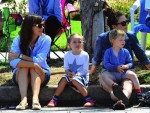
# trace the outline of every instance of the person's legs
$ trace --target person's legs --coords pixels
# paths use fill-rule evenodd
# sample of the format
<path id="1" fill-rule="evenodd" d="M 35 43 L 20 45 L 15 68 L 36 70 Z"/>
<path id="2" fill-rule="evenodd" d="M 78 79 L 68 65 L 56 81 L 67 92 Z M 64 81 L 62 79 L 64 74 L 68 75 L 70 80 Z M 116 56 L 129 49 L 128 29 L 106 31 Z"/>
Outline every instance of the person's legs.
<path id="1" fill-rule="evenodd" d="M 94 105 L 95 103 L 96 102 L 92 99 L 90 98 L 92 97 L 89 97 L 86 87 L 85 87 L 78 82 L 79 81 L 73 80 L 72 81 L 73 87 L 74 85 L 81 94 L 81 96 L 82 94 L 85 99 L 86 103 L 85 102 L 84 107 L 90 107 Z"/>
<path id="2" fill-rule="evenodd" d="M 112 85 L 115 84 L 116 84 L 113 80 L 113 78 L 111 74 L 112 73 L 110 73 L 107 71 L 104 72 L 100 74 L 99 75 L 99 79 L 100 85 L 104 90 L 110 94 L 111 99 L 115 101 L 118 100 L 117 98 L 113 93 Z"/>
<path id="3" fill-rule="evenodd" d="M 27 102 L 27 96 L 28 82 L 29 84 L 28 77 L 28 73 L 29 69 L 27 68 L 19 68 L 16 74 L 16 81 L 18 84 L 21 97 L 21 101 L 20 104 L 15 108 L 19 110 L 23 109 L 21 110 L 26 109 L 27 105 L 28 105 Z"/>
<path id="4" fill-rule="evenodd" d="M 68 82 L 67 81 L 65 77 L 63 77 L 60 81 L 56 90 L 52 99 L 52 101 L 51 99 L 47 106 L 50 107 L 55 107 L 57 103 L 58 99 L 58 98 L 64 90 L 66 85 L 67 85 Z"/>
<path id="5" fill-rule="evenodd" d="M 132 93 L 133 87 L 132 81 L 128 79 L 124 79 L 126 80 L 123 80 L 122 85 L 124 94 L 125 94 L 128 99 L 130 99 Z"/>
<path id="6" fill-rule="evenodd" d="M 82 96 L 83 95 L 85 98 L 88 94 L 87 89 L 78 82 L 76 80 L 72 80 L 72 82 L 73 86 L 74 86 L 78 89 Z"/>
<path id="7" fill-rule="evenodd" d="M 136 93 L 141 93 L 141 90 L 139 81 L 137 76 L 134 72 L 129 70 L 129 71 L 126 72 L 125 77 L 125 78 L 130 79 L 133 83 Z"/>
<path id="8" fill-rule="evenodd" d="M 39 103 L 39 95 L 41 84 L 41 82 L 42 84 L 45 78 L 45 76 L 41 76 L 36 73 L 34 69 L 30 69 L 31 81 L 31 85 L 33 94 L 32 103 L 32 109 L 41 109 L 41 107 Z"/>
<path id="9" fill-rule="evenodd" d="M 112 100 L 117 101 L 114 105 L 113 108 L 114 110 L 114 108 L 119 109 L 123 109 L 125 108 L 125 104 L 128 104 L 128 99 L 122 90 L 122 87 L 121 87 L 115 83 L 113 83 L 113 79 L 110 73 L 108 72 L 102 72 L 104 73 L 100 74 L 100 85 L 105 91 L 109 93 Z M 107 82 L 110 82 L 111 80 L 111 84 Z M 105 80 L 108 79 L 110 80 Z"/>

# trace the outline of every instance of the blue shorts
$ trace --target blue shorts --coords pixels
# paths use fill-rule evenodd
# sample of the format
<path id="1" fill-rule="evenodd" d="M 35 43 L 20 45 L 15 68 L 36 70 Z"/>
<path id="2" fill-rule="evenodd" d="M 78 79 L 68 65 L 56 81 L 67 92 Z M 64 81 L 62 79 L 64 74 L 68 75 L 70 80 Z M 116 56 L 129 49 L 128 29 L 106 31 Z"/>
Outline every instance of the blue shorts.
<path id="1" fill-rule="evenodd" d="M 42 86 L 46 86 L 47 82 L 48 83 L 50 79 L 50 72 L 46 70 L 44 70 L 45 74 L 45 78 L 42 84 Z M 18 85 L 17 81 L 16 80 L 16 72 L 18 71 L 15 71 L 14 75 L 13 73 L 13 78 L 12 79 L 15 84 Z"/>
<path id="2" fill-rule="evenodd" d="M 84 87 L 87 88 L 88 87 L 89 79 L 89 75 L 81 76 L 74 76 L 71 80 L 68 75 L 66 75 L 62 77 L 65 78 L 67 81 L 69 86 L 74 90 L 79 93 L 79 92 L 76 87 L 73 86 L 72 81 L 73 80 L 75 80 Z"/>
<path id="3" fill-rule="evenodd" d="M 125 78 L 126 74 L 128 70 L 121 74 L 122 73 L 116 72 L 111 72 L 106 69 L 102 69 L 101 74 L 106 73 L 107 73 L 112 76 L 114 81 L 118 83 L 123 81 Z"/>

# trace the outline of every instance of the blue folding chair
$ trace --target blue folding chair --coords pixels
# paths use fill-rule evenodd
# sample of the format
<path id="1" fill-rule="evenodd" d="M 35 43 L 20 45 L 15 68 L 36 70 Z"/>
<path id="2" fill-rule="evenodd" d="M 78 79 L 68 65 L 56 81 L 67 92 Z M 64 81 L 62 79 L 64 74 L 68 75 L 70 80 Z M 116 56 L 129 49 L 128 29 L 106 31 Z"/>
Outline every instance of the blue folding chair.
<path id="1" fill-rule="evenodd" d="M 142 45 L 141 43 L 142 47 L 142 48 L 145 52 L 146 45 L 147 33 L 150 33 L 150 27 L 146 26 L 145 22 L 146 18 L 146 17 L 148 13 L 145 9 L 145 0 L 136 0 L 135 2 L 130 9 L 131 24 L 131 28 L 133 32 L 134 31 L 136 33 L 140 32 L 138 31 L 142 32 Z M 135 10 L 139 7 L 140 7 L 140 12 L 138 24 L 135 24 L 134 19 L 134 14 Z"/>

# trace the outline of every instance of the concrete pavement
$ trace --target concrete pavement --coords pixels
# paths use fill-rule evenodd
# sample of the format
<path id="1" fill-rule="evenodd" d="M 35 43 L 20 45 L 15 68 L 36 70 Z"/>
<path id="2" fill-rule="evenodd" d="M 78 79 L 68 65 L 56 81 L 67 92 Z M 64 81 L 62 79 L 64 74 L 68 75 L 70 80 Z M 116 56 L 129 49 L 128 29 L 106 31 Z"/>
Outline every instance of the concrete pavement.
<path id="1" fill-rule="evenodd" d="M 124 110 L 113 110 L 109 108 L 101 107 L 93 107 L 89 108 L 83 107 L 62 107 L 48 108 L 44 107 L 40 110 L 33 110 L 29 109 L 22 111 L 18 111 L 10 109 L 4 109 L 6 108 L 0 109 L 0 113 L 23 113 L 21 112 L 27 113 L 31 112 L 38 113 L 49 113 L 47 112 L 52 113 L 150 113 L 150 107 L 139 107 L 141 108 L 134 107 L 128 108 Z"/>

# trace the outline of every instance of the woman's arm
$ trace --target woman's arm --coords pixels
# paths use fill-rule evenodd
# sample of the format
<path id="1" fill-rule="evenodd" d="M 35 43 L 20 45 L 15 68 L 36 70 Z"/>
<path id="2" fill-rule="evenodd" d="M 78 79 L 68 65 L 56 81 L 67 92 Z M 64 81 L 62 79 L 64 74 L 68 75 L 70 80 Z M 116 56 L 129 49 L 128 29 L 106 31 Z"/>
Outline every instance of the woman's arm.
<path id="1" fill-rule="evenodd" d="M 44 72 L 42 68 L 36 63 L 22 60 L 17 64 L 18 69 L 19 68 L 33 68 L 36 72 L 38 75 L 44 75 Z"/>
<path id="2" fill-rule="evenodd" d="M 147 57 L 145 53 L 142 49 L 136 36 L 135 35 L 131 35 L 130 38 L 131 43 L 132 47 L 132 51 L 133 50 L 135 55 L 139 61 L 149 69 L 150 69 L 150 61 L 148 57 Z"/>

